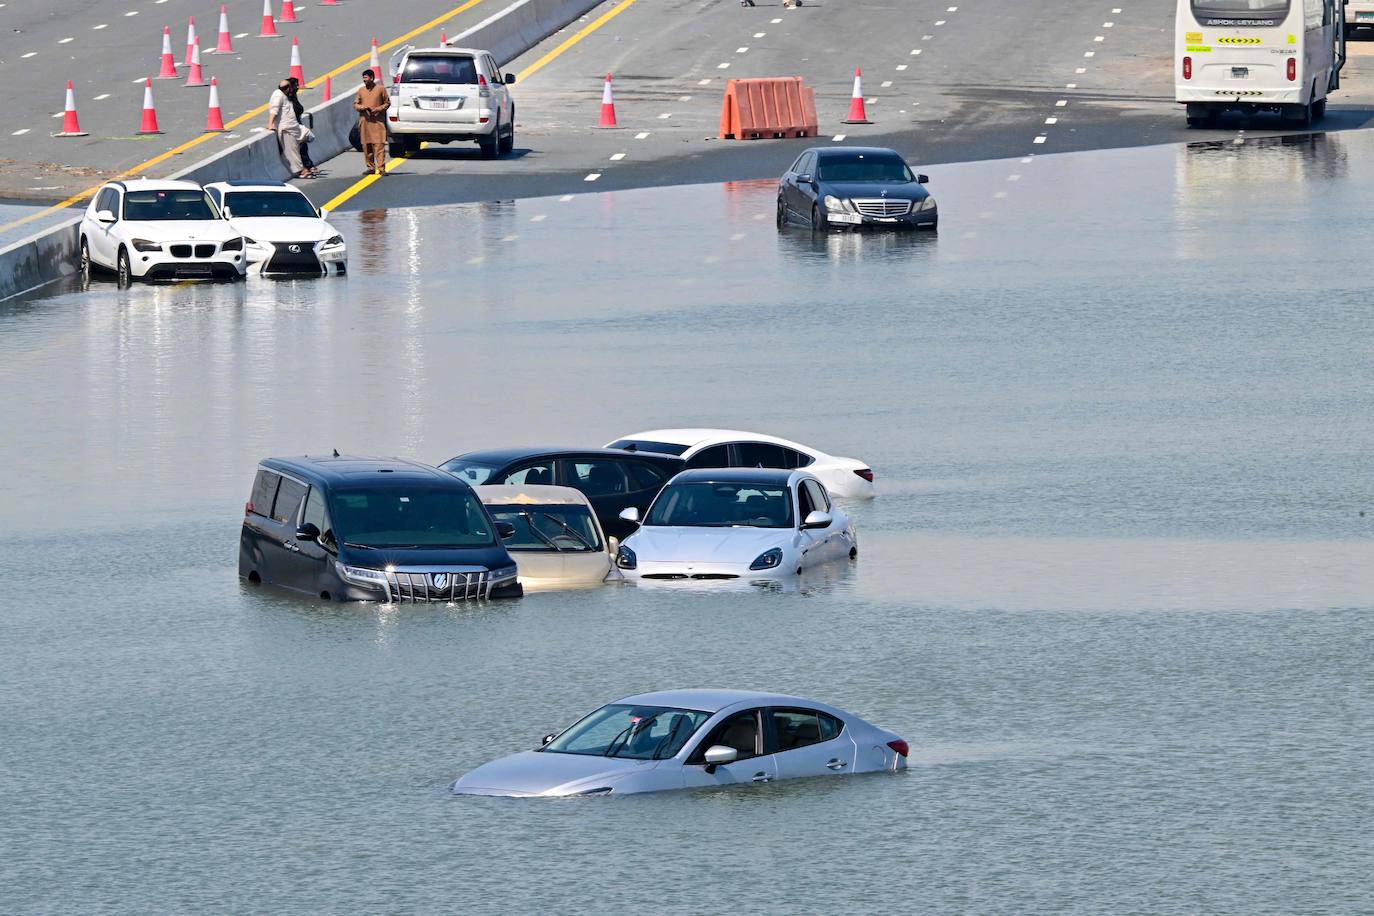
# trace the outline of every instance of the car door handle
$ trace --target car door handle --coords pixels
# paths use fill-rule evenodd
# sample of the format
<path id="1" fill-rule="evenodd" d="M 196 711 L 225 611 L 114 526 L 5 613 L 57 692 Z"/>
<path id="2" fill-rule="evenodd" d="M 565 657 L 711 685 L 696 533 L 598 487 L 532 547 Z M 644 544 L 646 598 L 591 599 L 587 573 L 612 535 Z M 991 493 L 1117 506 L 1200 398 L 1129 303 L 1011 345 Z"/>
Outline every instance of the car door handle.
<path id="1" fill-rule="evenodd" d="M 837 758 L 833 758 L 827 762 L 826 767 L 832 770 L 838 771 L 846 766 L 846 762 Z"/>
<path id="2" fill-rule="evenodd" d="M 772 777 L 766 772 L 758 772 L 752 777 L 752 781 L 758 783 L 765 783 L 771 781 Z"/>

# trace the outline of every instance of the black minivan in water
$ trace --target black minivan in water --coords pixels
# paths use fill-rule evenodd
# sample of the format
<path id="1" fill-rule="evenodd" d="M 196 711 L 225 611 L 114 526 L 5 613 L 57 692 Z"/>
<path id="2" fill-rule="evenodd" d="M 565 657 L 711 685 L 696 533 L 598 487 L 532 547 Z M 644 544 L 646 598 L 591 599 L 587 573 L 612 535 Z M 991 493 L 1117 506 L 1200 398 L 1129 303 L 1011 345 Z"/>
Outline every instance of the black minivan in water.
<path id="1" fill-rule="evenodd" d="M 239 575 L 252 583 L 269 583 L 329 600 L 396 601 L 441 601 L 521 596 L 516 565 L 501 542 L 515 533 L 512 525 L 494 522 L 470 486 L 440 469 L 400 459 L 335 457 L 268 458 L 260 462 L 245 513 L 240 543 Z"/>

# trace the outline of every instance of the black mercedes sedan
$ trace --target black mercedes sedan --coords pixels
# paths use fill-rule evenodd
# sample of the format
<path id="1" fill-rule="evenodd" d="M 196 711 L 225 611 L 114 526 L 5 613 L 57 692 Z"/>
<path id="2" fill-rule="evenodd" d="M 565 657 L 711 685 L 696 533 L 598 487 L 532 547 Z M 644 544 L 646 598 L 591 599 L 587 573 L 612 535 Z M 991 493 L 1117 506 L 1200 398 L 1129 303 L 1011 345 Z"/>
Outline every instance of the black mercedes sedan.
<path id="1" fill-rule="evenodd" d="M 936 202 L 926 189 L 927 176 L 913 173 L 901 156 L 892 149 L 864 147 L 816 147 L 804 151 L 780 179 L 777 200 L 776 222 L 780 230 L 791 224 L 809 225 L 813 230 L 822 231 L 840 227 L 907 228 L 936 229 L 938 221 Z"/>
<path id="2" fill-rule="evenodd" d="M 643 515 L 666 482 L 685 467 L 681 457 L 644 451 L 630 452 L 619 449 L 569 449 L 511 448 L 466 453 L 445 461 L 440 467 L 472 486 L 487 485 L 551 485 L 571 487 L 587 496 L 606 535 L 622 539 L 635 530 L 636 526 L 618 517 L 623 510 L 633 506 Z"/>

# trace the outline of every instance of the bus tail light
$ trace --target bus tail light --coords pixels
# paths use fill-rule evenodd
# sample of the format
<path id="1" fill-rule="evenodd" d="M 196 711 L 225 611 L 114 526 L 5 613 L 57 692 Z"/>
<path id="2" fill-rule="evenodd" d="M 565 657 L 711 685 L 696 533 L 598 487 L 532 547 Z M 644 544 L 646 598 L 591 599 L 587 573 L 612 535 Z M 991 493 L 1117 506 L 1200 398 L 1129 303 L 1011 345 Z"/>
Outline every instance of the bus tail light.
<path id="1" fill-rule="evenodd" d="M 1182 75 L 1185 80 L 1190 80 L 1192 77 L 1192 61 L 1190 56 L 1184 56 L 1182 60 Z"/>
<path id="2" fill-rule="evenodd" d="M 1287 79 L 1290 81 L 1296 81 L 1296 57 L 1289 57 L 1287 61 Z"/>

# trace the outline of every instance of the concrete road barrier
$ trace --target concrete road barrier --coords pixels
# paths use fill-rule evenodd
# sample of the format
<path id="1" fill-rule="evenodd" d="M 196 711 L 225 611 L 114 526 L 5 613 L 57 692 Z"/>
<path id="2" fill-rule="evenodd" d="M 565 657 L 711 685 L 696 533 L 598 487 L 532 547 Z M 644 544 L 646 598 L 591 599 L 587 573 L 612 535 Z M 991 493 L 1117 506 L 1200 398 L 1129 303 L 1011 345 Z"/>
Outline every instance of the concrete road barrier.
<path id="1" fill-rule="evenodd" d="M 720 125 L 719 139 L 805 138 L 818 136 L 818 123 L 813 90 L 805 85 L 800 77 L 766 79 L 732 79 L 728 81 L 724 97 Z"/>

